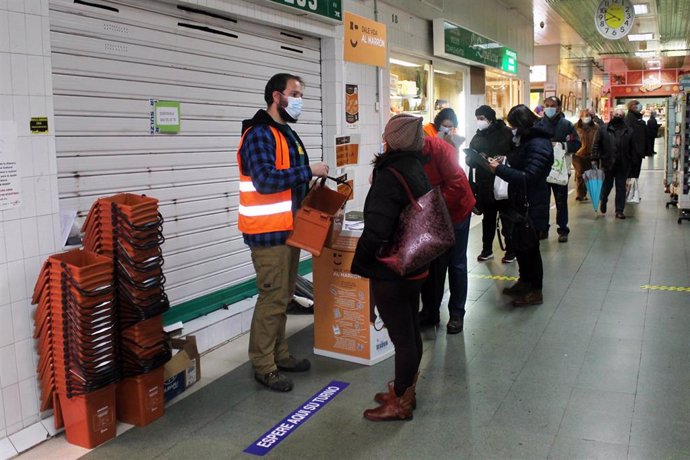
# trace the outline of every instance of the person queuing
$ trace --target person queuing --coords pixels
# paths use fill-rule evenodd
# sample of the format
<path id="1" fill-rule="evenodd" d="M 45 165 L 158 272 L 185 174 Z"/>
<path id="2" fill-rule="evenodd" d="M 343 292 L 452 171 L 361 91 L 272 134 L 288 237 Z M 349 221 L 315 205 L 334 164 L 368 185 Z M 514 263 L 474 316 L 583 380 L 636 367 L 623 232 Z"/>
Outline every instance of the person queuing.
<path id="1" fill-rule="evenodd" d="M 494 186 L 495 176 L 468 158 L 467 163 L 470 168 L 470 175 L 472 179 L 472 187 L 477 199 L 477 209 L 483 213 L 482 228 L 482 251 L 477 257 L 478 262 L 493 259 L 493 244 L 497 221 L 497 215 L 500 215 L 503 227 L 503 233 L 506 244 L 506 252 L 502 259 L 502 263 L 511 263 L 515 261 L 515 256 L 510 244 L 509 222 L 502 216 L 509 206 L 508 200 L 496 200 L 494 196 Z M 483 105 L 474 110 L 477 121 L 477 130 L 470 143 L 470 148 L 502 161 L 510 150 L 512 136 L 511 131 L 502 120 L 497 120 L 495 111 L 487 105 Z"/>
<path id="2" fill-rule="evenodd" d="M 573 164 L 575 172 L 576 194 L 576 201 L 582 201 L 586 200 L 587 191 L 582 175 L 586 171 L 590 169 L 591 165 L 591 156 L 596 134 L 600 126 L 596 121 L 592 109 L 584 109 L 580 111 L 580 118 L 575 124 L 575 128 L 581 141 L 581 146 L 575 153 L 573 157 Z"/>
<path id="3" fill-rule="evenodd" d="M 625 116 L 625 123 L 632 129 L 632 137 L 633 147 L 629 172 L 628 173 L 628 178 L 639 178 L 641 170 L 642 161 L 645 155 L 647 148 L 647 128 L 643 119 L 642 106 L 637 100 L 633 99 L 627 103 L 628 112 Z"/>
<path id="4" fill-rule="evenodd" d="M 427 136 L 440 138 L 444 140 L 457 148 L 459 148 L 464 141 L 463 137 L 458 135 L 457 132 L 458 121 L 457 116 L 452 108 L 443 108 L 435 117 L 433 123 L 429 123 L 424 126 L 424 132 Z"/>
<path id="5" fill-rule="evenodd" d="M 310 165 L 305 147 L 297 134 L 288 124 L 297 122 L 302 110 L 303 82 L 299 76 L 279 72 L 266 83 L 264 94 L 267 109 L 258 111 L 252 119 L 242 121 L 242 138 L 237 154 L 240 180 L 239 191 L 238 227 L 243 234 L 244 242 L 249 246 L 255 271 L 258 296 L 252 318 L 248 350 L 256 381 L 275 391 L 285 392 L 293 389 L 293 382 L 280 372 L 302 372 L 310 369 L 310 361 L 290 356 L 286 339 L 287 307 L 295 289 L 300 250 L 286 245 L 288 235 L 293 226 L 293 218 L 305 195 L 309 181 L 315 176 L 327 177 L 328 165 L 318 162 Z"/>
<path id="6" fill-rule="evenodd" d="M 427 265 L 406 277 L 399 276 L 376 258 L 377 253 L 383 244 L 391 238 L 403 209 L 409 205 L 409 198 L 403 186 L 389 169 L 393 167 L 403 176 L 414 196 L 419 197 L 432 189 L 423 167 L 425 159 L 422 153 L 424 146 L 422 118 L 406 114 L 400 114 L 391 118 L 384 129 L 383 138 L 385 145 L 384 153 L 375 158 L 371 185 L 364 204 L 364 228 L 356 248 L 350 272 L 370 279 L 373 297 L 395 349 L 395 377 L 387 392 L 374 395 L 380 406 L 364 411 L 364 417 L 371 421 L 405 420 L 411 419 L 413 409 L 416 405 L 415 387 L 423 349 L 419 323 L 419 304 L 420 290 L 428 271 Z"/>
<path id="7" fill-rule="evenodd" d="M 514 217 L 513 230 L 515 231 L 519 216 L 526 216 L 530 226 L 548 219 L 550 195 L 549 187 L 546 179 L 553 163 L 553 149 L 550 139 L 552 134 L 541 127 L 538 123 L 539 118 L 526 106 L 521 104 L 512 108 L 508 114 L 507 119 L 513 129 L 515 147 L 508 156 L 509 166 L 501 163 L 495 158 L 489 158 L 489 165 L 496 175 L 509 183 L 508 192 L 511 205 L 511 213 Z M 513 286 L 504 288 L 503 293 L 514 298 L 512 305 L 520 307 L 543 304 L 543 264 L 539 247 L 539 241 L 536 232 L 532 231 L 528 236 L 522 235 L 520 247 L 516 243 L 516 234 L 513 233 L 514 250 L 516 254 L 519 268 L 519 279 Z"/>
<path id="8" fill-rule="evenodd" d="M 561 100 L 554 96 L 550 96 L 544 102 L 544 116 L 539 122 L 539 127 L 551 133 L 551 142 L 564 142 L 566 145 L 566 164 L 568 164 L 569 156 L 579 150 L 581 145 L 578 135 L 572 123 L 566 119 L 561 109 L 562 105 Z M 568 225 L 568 206 L 567 202 L 568 194 L 568 185 L 549 184 L 553 194 L 556 206 L 556 217 L 558 237 L 559 242 L 564 243 L 568 241 L 568 236 L 570 232 Z M 548 238 L 548 225 L 546 231 L 540 231 L 540 238 L 544 239 Z M 570 176 L 570 172 L 568 168 L 568 176 Z"/>
<path id="9" fill-rule="evenodd" d="M 436 137 L 425 136 L 423 153 L 427 161 L 423 167 L 432 187 L 439 186 L 453 223 L 455 236 L 455 245 L 448 251 L 436 259 L 430 264 L 428 277 L 421 288 L 422 309 L 420 313 L 420 327 L 435 327 L 440 321 L 440 308 L 445 290 L 446 271 L 448 272 L 450 296 L 448 306 L 450 319 L 447 325 L 447 334 L 456 334 L 462 332 L 463 328 L 468 285 L 467 250 L 470 225 L 471 212 L 476 203 L 468 179 L 459 164 L 457 150 L 450 144 Z"/>
<path id="10" fill-rule="evenodd" d="M 647 145 L 646 156 L 652 156 L 656 154 L 654 150 L 654 144 L 659 132 L 659 125 L 656 118 L 656 112 L 651 110 L 650 116 L 647 122 L 646 128 L 647 140 Z"/>
<path id="11" fill-rule="evenodd" d="M 592 151 L 592 166 L 600 166 L 604 171 L 604 179 L 600 201 L 600 210 L 604 215 L 607 210 L 608 197 L 615 183 L 615 217 L 619 219 L 626 219 L 624 212 L 626 200 L 626 181 L 634 161 L 635 149 L 633 128 L 625 123 L 625 106 L 617 106 L 610 121 L 599 129 L 598 135 Z"/>

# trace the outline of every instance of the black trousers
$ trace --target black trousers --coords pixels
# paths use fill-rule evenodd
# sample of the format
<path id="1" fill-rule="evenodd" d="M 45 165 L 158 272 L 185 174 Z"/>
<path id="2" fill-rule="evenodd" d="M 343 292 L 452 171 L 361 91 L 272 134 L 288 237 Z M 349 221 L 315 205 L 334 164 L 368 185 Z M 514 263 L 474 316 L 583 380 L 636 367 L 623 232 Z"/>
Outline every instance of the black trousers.
<path id="1" fill-rule="evenodd" d="M 527 251 L 523 251 L 515 250 L 519 268 L 519 278 L 530 285 L 534 289 L 541 290 L 543 285 L 543 264 L 540 252 L 539 246 L 538 244 L 535 248 Z"/>
<path id="2" fill-rule="evenodd" d="M 423 350 L 421 334 L 419 324 L 419 298 L 421 286 L 424 280 L 388 280 L 370 279 L 370 284 L 376 305 L 390 337 L 395 349 L 395 377 L 394 381 L 396 394 L 400 396 L 413 384 L 414 376 L 418 371 L 422 356 Z"/>
<path id="3" fill-rule="evenodd" d="M 615 164 L 612 170 L 605 171 L 604 179 L 601 194 L 600 201 L 603 206 L 606 207 L 610 193 L 614 186 L 615 181 L 615 213 L 623 213 L 626 202 L 626 182 L 629 174 L 628 169 L 618 164 Z"/>
<path id="4" fill-rule="evenodd" d="M 431 262 L 428 271 L 428 276 L 423 282 L 421 289 L 422 310 L 429 318 L 430 322 L 438 322 L 440 318 L 440 307 L 445 291 L 445 286 L 446 276 L 450 259 L 450 251 L 447 251 Z"/>
<path id="5" fill-rule="evenodd" d="M 503 236 L 505 244 L 505 248 L 506 253 L 511 253 L 512 249 L 510 243 L 510 222 L 504 217 L 504 213 L 509 209 L 510 205 L 508 200 L 503 200 L 494 201 L 484 205 L 482 209 L 483 213 L 482 222 L 482 253 L 493 253 L 493 241 L 496 234 L 497 216 L 500 216 L 502 227 L 501 232 Z"/>

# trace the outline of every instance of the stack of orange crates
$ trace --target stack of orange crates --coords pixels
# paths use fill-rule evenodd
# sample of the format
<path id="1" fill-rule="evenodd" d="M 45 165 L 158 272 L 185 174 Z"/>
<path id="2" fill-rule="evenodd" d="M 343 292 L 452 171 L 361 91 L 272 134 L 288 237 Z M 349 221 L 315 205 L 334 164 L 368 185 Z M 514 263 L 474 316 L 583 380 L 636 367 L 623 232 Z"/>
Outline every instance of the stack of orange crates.
<path id="1" fill-rule="evenodd" d="M 131 194 L 121 194 L 96 200 L 83 226 L 85 247 L 113 258 L 116 276 L 120 341 L 119 356 L 123 379 L 117 385 L 117 416 L 120 421 L 140 426 L 148 424 L 164 414 L 163 381 L 163 365 L 169 360 L 171 353 L 164 336 L 162 314 L 169 309 L 169 303 L 164 291 L 163 259 L 161 246 L 164 241 L 162 230 L 163 219 L 158 210 L 158 202 L 155 198 Z"/>
<path id="2" fill-rule="evenodd" d="M 112 260 L 89 251 L 78 249 L 51 256 L 43 265 L 33 293 L 32 303 L 38 304 L 34 317 L 35 329 L 34 336 L 38 341 L 39 360 L 38 371 L 41 384 L 41 410 L 53 408 L 56 428 L 65 427 L 68 442 L 87 448 L 91 448 L 115 437 L 116 387 L 115 382 L 119 379 L 120 368 L 117 356 L 117 321 L 114 302 L 115 292 Z"/>

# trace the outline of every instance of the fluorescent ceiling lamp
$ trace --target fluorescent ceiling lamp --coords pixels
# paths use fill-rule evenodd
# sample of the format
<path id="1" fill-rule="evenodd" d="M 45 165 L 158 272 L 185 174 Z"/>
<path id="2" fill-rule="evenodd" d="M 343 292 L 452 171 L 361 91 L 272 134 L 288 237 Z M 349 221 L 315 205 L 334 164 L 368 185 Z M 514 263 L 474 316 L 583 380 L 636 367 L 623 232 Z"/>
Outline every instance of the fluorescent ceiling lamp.
<path id="1" fill-rule="evenodd" d="M 536 65 L 530 67 L 530 82 L 546 82 L 547 78 L 547 69 L 546 65 Z"/>
<path id="2" fill-rule="evenodd" d="M 642 4 L 634 4 L 634 11 L 636 15 L 641 15 L 648 14 L 649 12 L 648 4 L 644 3 Z"/>
<path id="3" fill-rule="evenodd" d="M 630 34 L 627 36 L 628 40 L 632 42 L 635 41 L 646 41 L 653 40 L 654 38 L 654 34 L 652 33 L 641 33 L 639 34 Z"/>
<path id="4" fill-rule="evenodd" d="M 435 69 L 434 68 L 434 73 L 436 73 L 444 75 L 453 75 L 454 73 L 455 72 L 451 72 Z"/>
<path id="5" fill-rule="evenodd" d="M 653 70 L 661 69 L 661 61 L 659 60 L 649 60 L 647 63 L 648 69 Z"/>
<path id="6" fill-rule="evenodd" d="M 421 65 L 402 60 L 393 58 L 392 58 L 388 61 L 392 64 L 399 65 L 405 67 L 420 67 Z"/>
<path id="7" fill-rule="evenodd" d="M 639 52 L 635 52 L 635 56 L 640 57 L 655 57 L 657 53 L 653 51 L 637 51 Z"/>

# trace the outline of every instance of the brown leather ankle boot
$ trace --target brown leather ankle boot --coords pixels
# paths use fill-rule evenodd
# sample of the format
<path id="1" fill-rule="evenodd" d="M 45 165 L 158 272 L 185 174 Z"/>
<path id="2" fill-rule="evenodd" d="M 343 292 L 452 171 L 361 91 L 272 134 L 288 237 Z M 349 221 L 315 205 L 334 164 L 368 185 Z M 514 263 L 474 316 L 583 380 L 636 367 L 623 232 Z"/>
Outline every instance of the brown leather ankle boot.
<path id="1" fill-rule="evenodd" d="M 413 418 L 412 399 L 414 398 L 415 386 L 413 385 L 406 389 L 404 393 L 401 397 L 397 397 L 393 386 L 389 386 L 389 393 L 385 398 L 385 402 L 377 408 L 366 410 L 363 415 L 366 419 L 373 421 L 383 421 L 410 420 Z"/>
<path id="2" fill-rule="evenodd" d="M 537 290 L 532 290 L 528 292 L 522 296 L 517 298 L 513 300 L 512 305 L 518 307 L 540 305 L 543 303 L 543 299 L 542 290 L 541 289 Z"/>
<path id="3" fill-rule="evenodd" d="M 384 404 L 386 400 L 390 394 L 395 394 L 393 390 L 391 393 L 391 390 L 394 386 L 394 381 L 388 381 L 388 391 L 384 392 L 376 393 L 374 399 L 374 401 L 380 404 Z M 413 391 L 412 404 L 412 410 L 416 409 L 416 391 L 417 390 Z M 412 386 L 416 388 L 416 384 L 419 376 L 419 372 L 417 372 L 414 377 Z"/>

